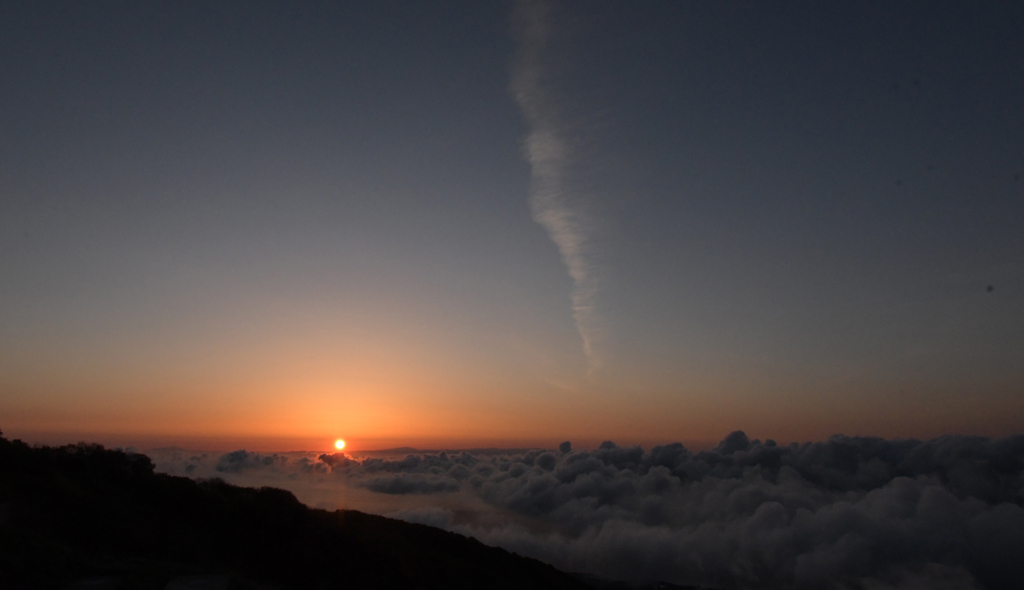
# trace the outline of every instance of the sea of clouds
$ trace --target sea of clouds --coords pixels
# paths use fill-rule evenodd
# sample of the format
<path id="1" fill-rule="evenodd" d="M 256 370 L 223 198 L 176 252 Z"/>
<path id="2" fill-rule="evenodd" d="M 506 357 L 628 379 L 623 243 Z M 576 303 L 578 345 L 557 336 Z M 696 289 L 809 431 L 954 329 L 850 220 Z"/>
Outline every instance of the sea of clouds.
<path id="1" fill-rule="evenodd" d="M 221 455 L 168 449 L 149 452 L 161 472 L 200 478 L 218 477 L 235 484 L 286 488 L 311 507 L 363 510 L 447 529 L 553 564 L 560 569 L 637 582 L 664 581 L 721 588 L 1018 588 L 1024 573 L 1024 435 L 995 440 L 980 437 L 948 436 L 926 441 L 837 436 L 823 442 L 785 445 L 753 440 L 736 431 L 711 450 L 692 452 L 679 443 L 645 449 L 606 442 L 592 450 L 574 450 L 565 442 L 556 450 L 490 450 L 350 455 L 305 453 L 263 454 L 240 450 Z"/>

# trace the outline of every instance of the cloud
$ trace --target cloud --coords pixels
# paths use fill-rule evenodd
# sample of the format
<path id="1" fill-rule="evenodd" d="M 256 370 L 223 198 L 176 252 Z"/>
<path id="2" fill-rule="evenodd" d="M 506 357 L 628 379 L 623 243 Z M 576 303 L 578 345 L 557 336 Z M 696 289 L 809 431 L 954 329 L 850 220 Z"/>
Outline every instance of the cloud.
<path id="1" fill-rule="evenodd" d="M 519 0 L 514 11 L 518 45 L 511 83 L 511 90 L 529 127 L 529 132 L 523 144 L 524 156 L 531 166 L 530 207 L 534 220 L 542 226 L 557 246 L 574 285 L 571 297 L 573 315 L 591 371 L 600 366 L 599 341 L 601 329 L 595 302 L 597 285 L 591 254 L 594 225 L 573 190 L 568 173 L 572 158 L 572 151 L 557 104 L 550 91 L 549 73 L 546 63 L 546 52 L 551 35 L 550 7 L 542 0 Z"/>
<path id="2" fill-rule="evenodd" d="M 736 431 L 711 450 L 695 452 L 678 443 L 651 448 L 619 447 L 609 440 L 592 450 L 571 449 L 478 453 L 436 453 L 357 458 L 342 454 L 296 457 L 235 451 L 216 458 L 217 472 L 227 478 L 264 477 L 303 496 L 303 489 L 328 489 L 335 496 L 359 492 L 393 501 L 377 512 L 458 532 L 565 569 L 639 582 L 662 581 L 725 588 L 1015 588 L 1024 571 L 1024 435 L 997 440 L 952 435 L 925 441 L 836 436 L 822 442 L 785 445 L 751 439 Z M 178 463 L 195 464 L 194 460 L 179 456 Z"/>
<path id="3" fill-rule="evenodd" d="M 219 459 L 215 468 L 217 472 L 232 473 L 239 473 L 245 471 L 259 470 L 281 466 L 287 463 L 287 458 L 276 454 L 270 455 L 265 455 L 258 453 L 251 453 L 244 450 L 239 450 L 222 455 Z"/>
<path id="4" fill-rule="evenodd" d="M 458 490 L 460 486 L 459 482 L 451 478 L 419 474 L 412 474 L 401 473 L 397 474 L 371 478 L 359 484 L 372 491 L 390 494 L 407 494 L 412 493 L 427 494 L 443 492 L 452 492 Z"/>

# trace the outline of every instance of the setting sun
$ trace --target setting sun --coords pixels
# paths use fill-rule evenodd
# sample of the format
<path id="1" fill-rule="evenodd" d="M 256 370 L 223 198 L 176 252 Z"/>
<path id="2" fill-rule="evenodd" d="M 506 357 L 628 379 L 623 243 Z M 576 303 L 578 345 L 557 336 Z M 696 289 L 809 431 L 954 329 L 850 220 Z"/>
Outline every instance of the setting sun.
<path id="1" fill-rule="evenodd" d="M 339 450 L 343 449 L 345 446 L 345 441 L 341 439 L 337 439 L 334 444 L 335 447 Z"/>

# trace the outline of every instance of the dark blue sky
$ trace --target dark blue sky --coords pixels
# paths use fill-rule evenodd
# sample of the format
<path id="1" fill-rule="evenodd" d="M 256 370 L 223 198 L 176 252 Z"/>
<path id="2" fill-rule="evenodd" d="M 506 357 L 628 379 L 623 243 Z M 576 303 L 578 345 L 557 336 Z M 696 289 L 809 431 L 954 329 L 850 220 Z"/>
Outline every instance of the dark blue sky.
<path id="1" fill-rule="evenodd" d="M 0 382 L 5 431 L 161 432 L 170 435 L 320 436 L 344 430 L 365 438 L 521 438 L 716 439 L 735 428 L 780 439 L 825 436 L 835 431 L 917 437 L 953 431 L 998 434 L 1019 430 L 1024 404 L 1024 9 L 1010 2 L 738 3 L 725 2 L 573 3 L 308 3 L 8 3 L 0 7 Z"/>

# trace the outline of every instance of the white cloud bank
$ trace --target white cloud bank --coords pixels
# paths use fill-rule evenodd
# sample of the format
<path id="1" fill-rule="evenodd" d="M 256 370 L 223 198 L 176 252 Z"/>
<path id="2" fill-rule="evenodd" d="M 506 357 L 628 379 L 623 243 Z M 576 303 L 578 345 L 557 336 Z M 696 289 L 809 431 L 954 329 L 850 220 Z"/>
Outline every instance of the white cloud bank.
<path id="1" fill-rule="evenodd" d="M 235 484 L 283 486 L 311 506 L 353 508 L 445 528 L 552 564 L 562 569 L 639 582 L 659 580 L 721 588 L 862 589 L 905 588 L 1017 588 L 1024 570 L 1024 435 L 998 440 L 958 436 L 922 441 L 836 436 L 824 442 L 779 446 L 770 441 L 752 441 L 737 431 L 711 451 L 691 452 L 679 443 L 645 450 L 638 447 L 620 448 L 609 442 L 589 451 L 549 450 L 504 453 L 446 452 L 403 456 L 354 458 L 344 455 L 232 453 L 206 456 L 175 451 L 154 455 L 158 470 L 197 477 L 219 476 Z"/>

